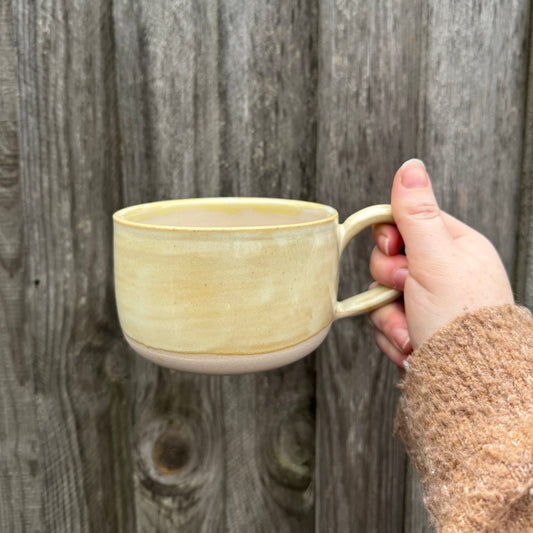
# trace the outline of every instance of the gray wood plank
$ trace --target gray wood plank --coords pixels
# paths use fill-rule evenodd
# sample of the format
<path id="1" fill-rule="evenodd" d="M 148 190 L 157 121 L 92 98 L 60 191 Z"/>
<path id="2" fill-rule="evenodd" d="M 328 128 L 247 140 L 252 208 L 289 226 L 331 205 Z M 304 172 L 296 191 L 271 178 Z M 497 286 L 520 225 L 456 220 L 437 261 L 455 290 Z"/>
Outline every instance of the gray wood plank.
<path id="1" fill-rule="evenodd" d="M 416 155 L 421 29 L 417 22 L 422 4 L 415 2 L 378 2 L 322 1 L 320 5 L 319 102 L 317 163 L 317 198 L 338 208 L 342 219 L 356 210 L 371 204 L 389 202 L 391 181 L 396 169 L 403 160 Z M 318 473 L 317 486 L 317 529 L 322 532 L 397 532 L 403 529 L 405 456 L 400 442 L 391 435 L 397 397 L 398 370 L 375 347 L 371 328 L 367 317 L 345 319 L 335 324 L 319 352 L 317 360 Z M 341 264 L 340 298 L 366 289 L 370 281 L 368 267 L 371 239 L 368 231 L 345 250 Z"/>
<path id="2" fill-rule="evenodd" d="M 316 11 L 312 6 L 290 6 L 281 1 L 272 3 L 200 2 L 114 2 L 123 158 L 125 203 L 166 198 L 225 194 L 310 197 L 314 183 L 314 120 L 313 103 L 315 83 Z M 160 370 L 136 358 L 135 367 L 134 449 L 138 531 L 170 530 L 178 526 L 184 531 L 311 531 L 313 527 L 313 383 L 312 359 L 281 371 L 255 376 L 207 378 Z M 181 451 L 174 468 L 169 468 L 153 455 L 165 441 Z M 197 450 L 196 441 L 206 442 Z"/>
<path id="3" fill-rule="evenodd" d="M 432 533 L 435 531 L 432 525 L 426 508 L 423 503 L 423 489 L 418 474 L 408 458 L 407 459 L 407 481 L 405 489 L 405 500 L 406 506 L 405 510 L 404 531 L 410 533 Z"/>
<path id="4" fill-rule="evenodd" d="M 315 176 L 317 11 L 313 3 L 296 3 L 277 0 L 271 2 L 223 2 L 220 6 L 220 62 L 219 71 L 221 118 L 221 153 L 220 160 L 221 194 L 314 199 Z M 314 530 L 314 360 L 309 358 L 286 368 L 253 376 L 224 378 L 223 388 L 226 452 L 226 499 L 225 528 L 232 532 L 297 532 Z"/>
<path id="5" fill-rule="evenodd" d="M 217 10 L 215 4 L 181 1 L 132 2 L 119 0 L 114 3 L 114 9 L 119 111 L 122 140 L 122 156 L 124 205 L 156 200 L 202 195 L 216 196 L 218 192 L 218 163 L 219 141 L 217 73 Z M 135 503 L 137 532 L 167 531 L 214 532 L 222 530 L 224 501 L 223 472 L 223 421 L 220 378 L 209 378 L 170 371 L 144 361 L 131 351 L 133 383 L 132 453 L 134 457 Z"/>
<path id="6" fill-rule="evenodd" d="M 526 79 L 529 2 L 515 0 L 504 4 L 497 2 L 462 3 L 454 1 L 430 3 L 425 12 L 426 43 L 423 48 L 421 80 L 423 88 L 419 118 L 419 154 L 427 163 L 441 207 L 487 235 L 496 246 L 512 279 L 515 256 L 518 204 L 517 200 L 521 163 Z M 431 531 L 426 511 L 417 497 L 406 497 L 408 531 Z M 411 494 L 419 492 L 417 475 L 410 468 L 408 490 Z"/>
<path id="7" fill-rule="evenodd" d="M 406 463 L 401 444 L 391 436 L 396 397 L 397 370 L 375 349 L 369 324 L 363 317 L 336 323 L 315 360 L 314 355 L 290 367 L 258 375 L 221 378 L 189 375 L 160 369 L 134 355 L 122 341 L 115 315 L 112 282 L 111 213 L 121 205 L 173 197 L 231 195 L 282 196 L 322 201 L 338 208 L 342 218 L 370 203 L 386 202 L 393 173 L 403 160 L 416 155 L 427 161 L 441 206 L 490 236 L 514 279 L 519 300 L 532 307 L 532 73 L 527 64 L 531 11 L 527 0 L 476 2 L 357 2 L 325 0 L 318 2 L 156 0 L 0 2 L 0 406 L 0 531 L 90 531 L 293 532 L 310 531 L 431 532 L 415 472 Z M 371 244 L 368 232 L 347 249 L 342 263 L 340 297 L 362 290 L 370 280 L 367 265 Z M 315 452 L 315 387 L 318 413 Z"/>
<path id="8" fill-rule="evenodd" d="M 256 375 L 225 378 L 223 387 L 226 452 L 225 465 L 227 478 L 225 486 L 226 500 L 225 531 L 232 532 L 310 532 L 314 531 L 314 440 L 315 430 L 314 407 L 314 377 L 313 358 L 309 357 L 304 361 L 293 364 L 286 368 Z"/>
<path id="9" fill-rule="evenodd" d="M 123 136 L 122 151 L 126 204 L 163 198 L 168 199 L 183 196 L 217 196 L 219 188 L 218 51 L 217 3 L 188 0 L 158 0 L 154 2 L 115 0 L 114 13 L 121 132 Z"/>
<path id="10" fill-rule="evenodd" d="M 222 454 L 223 450 L 222 405 L 219 378 L 180 373 L 158 368 L 154 365 L 144 361 L 132 353 L 134 360 L 135 386 L 133 390 L 133 433 L 132 442 L 134 458 L 135 498 L 137 524 L 137 531 L 147 532 L 160 531 L 181 531 L 212 532 L 220 531 L 224 503 Z"/>
<path id="11" fill-rule="evenodd" d="M 11 465 L 11 479 L 17 478 L 22 498 L 12 504 L 17 513 L 15 525 L 25 531 L 131 531 L 134 526 L 130 503 L 129 446 L 113 418 L 124 409 L 120 383 L 128 373 L 119 371 L 124 353 L 116 343 L 116 323 L 112 289 L 111 214 L 119 203 L 120 190 L 115 95 L 111 10 L 108 2 L 13 2 L 14 34 L 17 45 L 19 101 L 19 123 L 21 214 L 24 225 L 23 274 L 13 273 L 20 278 L 19 292 L 24 298 L 23 317 L 18 325 L 21 345 L 17 364 L 27 371 L 19 377 L 21 387 L 12 399 L 28 413 L 11 429 L 13 441 L 21 443 L 12 460 L 23 463 L 31 476 L 17 474 L 16 463 Z"/>
<path id="12" fill-rule="evenodd" d="M 524 142 L 522 153 L 522 168 L 520 188 L 520 212 L 518 222 L 518 245 L 514 284 L 517 302 L 528 307 L 533 311 L 533 39 L 531 35 L 533 31 L 533 10 L 530 10 L 530 23 L 529 28 L 530 34 L 529 63 L 527 85 L 528 91 L 525 111 Z"/>
<path id="13" fill-rule="evenodd" d="M 18 93 L 16 75 L 16 53 L 13 40 L 13 25 L 11 5 L 3 1 L 0 5 L 0 233 L 0 401 L 1 410 L 0 422 L 0 530 L 16 533 L 30 529 L 37 531 L 40 523 L 39 510 L 35 503 L 39 501 L 42 484 L 36 479 L 39 453 L 36 440 L 33 436 L 36 423 L 36 411 L 32 394 L 32 369 L 27 359 L 23 357 L 22 334 L 24 318 L 24 281 L 26 273 L 24 250 L 21 188 L 19 167 L 18 124 Z M 24 512 L 24 507 L 29 504 L 28 512 Z"/>
<path id="14" fill-rule="evenodd" d="M 420 116 L 422 134 L 420 140 L 420 151 L 434 176 L 441 206 L 483 233 L 495 244 L 511 276 L 514 264 L 516 239 L 517 223 L 519 178 L 521 169 L 527 74 L 527 50 L 530 2 L 522 0 L 513 0 L 504 4 L 495 1 L 468 3 L 456 1 L 432 2 L 428 15 L 424 73 L 425 85 L 423 111 Z"/>
<path id="15" fill-rule="evenodd" d="M 220 3 L 219 45 L 221 49 L 219 71 L 222 128 L 221 133 L 221 195 L 251 195 L 314 199 L 315 176 L 317 39 L 317 5 L 313 2 L 285 2 L 281 0 L 244 2 L 228 0 Z"/>

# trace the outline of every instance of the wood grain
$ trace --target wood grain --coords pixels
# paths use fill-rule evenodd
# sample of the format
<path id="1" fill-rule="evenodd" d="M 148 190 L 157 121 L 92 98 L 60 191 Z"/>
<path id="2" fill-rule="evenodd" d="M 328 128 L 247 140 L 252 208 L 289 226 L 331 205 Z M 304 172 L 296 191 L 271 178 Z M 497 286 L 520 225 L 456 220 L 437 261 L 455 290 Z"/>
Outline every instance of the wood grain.
<path id="1" fill-rule="evenodd" d="M 508 235 L 515 235 L 517 220 L 517 195 L 520 177 L 526 80 L 529 3 L 518 0 L 503 5 L 494 3 L 431 2 L 424 15 L 426 34 L 422 58 L 421 82 L 423 87 L 419 118 L 419 155 L 426 161 L 440 206 L 489 237 L 499 252 L 512 278 L 516 251 L 516 240 Z M 407 497 L 407 517 L 412 531 L 431 531 L 426 513 L 419 498 Z M 418 491 L 418 476 L 410 469 L 409 486 Z"/>
<path id="2" fill-rule="evenodd" d="M 513 0 L 504 4 L 479 2 L 467 4 L 458 1 L 432 2 L 428 14 L 427 29 L 428 41 L 425 50 L 423 113 L 419 116 L 422 132 L 420 150 L 436 182 L 436 190 L 441 207 L 478 229 L 494 243 L 511 275 L 514 264 L 516 239 L 508 237 L 516 234 L 519 178 L 521 170 L 527 75 L 527 48 L 529 28 L 529 1 Z"/>
<path id="3" fill-rule="evenodd" d="M 37 503 L 42 485 L 36 478 L 39 461 L 39 452 L 34 432 L 36 417 L 33 394 L 31 365 L 23 353 L 24 296 L 26 268 L 24 257 L 23 219 L 19 164 L 20 156 L 18 138 L 19 121 L 18 116 L 18 92 L 16 76 L 16 52 L 13 39 L 13 23 L 10 3 L 2 2 L 0 8 L 0 244 L 0 443 L 0 530 L 18 533 L 30 528 L 36 531 L 39 526 L 39 515 L 38 508 L 32 512 L 31 505 Z M 25 514 L 24 509 L 29 503 L 31 508 Z"/>
<path id="4" fill-rule="evenodd" d="M 116 1 L 114 7 L 119 112 L 122 141 L 122 162 L 124 205 L 156 200 L 204 195 L 217 195 L 219 178 L 217 164 L 219 135 L 218 126 L 216 5 L 188 1 L 136 2 Z M 160 368 L 143 360 L 130 351 L 133 371 L 132 396 L 133 400 L 132 443 L 134 459 L 135 509 L 138 532 L 168 531 L 213 532 L 222 531 L 224 502 L 223 471 L 223 416 L 220 379 L 179 373 Z"/>
<path id="5" fill-rule="evenodd" d="M 206 377 L 163 370 L 139 358 L 125 346 L 116 317 L 112 281 L 112 212 L 123 205 L 168 198 L 228 195 L 287 197 L 315 200 L 337 207 L 342 218 L 369 204 L 387 202 L 393 174 L 404 159 L 416 156 L 426 160 L 440 205 L 492 239 L 514 281 L 519 301 L 533 307 L 533 187 L 532 14 L 529 0 L 458 2 L 316 0 L 312 1 L 158 0 L 14 0 L 0 5 L 0 530 L 12 532 L 259 532 L 431 532 L 416 475 L 391 431 L 397 397 L 395 368 L 375 348 L 369 323 L 364 317 L 337 322 L 317 354 L 283 369 L 250 376 Z M 368 231 L 346 249 L 341 266 L 340 299 L 367 288 L 371 238 Z"/>
<path id="6" fill-rule="evenodd" d="M 219 66 L 221 137 L 221 194 L 246 196 L 252 194 L 269 197 L 283 197 L 313 199 L 315 182 L 317 39 L 317 8 L 314 2 L 285 2 L 281 0 L 245 2 L 230 1 L 221 2 L 219 28 L 220 62 Z"/>
<path id="7" fill-rule="evenodd" d="M 131 531 L 133 527 L 129 489 L 131 482 L 127 475 L 129 451 L 111 414 L 118 408 L 106 375 L 108 357 L 121 359 L 115 342 L 117 331 L 110 274 L 112 270 L 110 213 L 117 207 L 120 191 L 117 137 L 111 14 L 108 2 L 46 2 L 13 2 L 19 97 L 20 184 L 24 230 L 24 275 L 19 277 L 18 293 L 24 296 L 23 319 L 19 322 L 21 347 L 17 358 L 19 367 L 27 369 L 19 377 L 20 388 L 11 400 L 21 406 L 13 411 L 21 416 L 10 429 L 13 442 L 19 443 L 12 460 L 12 479 L 16 478 L 22 494 L 13 494 L 9 530 L 36 531 Z M 23 464 L 29 475 L 18 475 L 16 464 Z"/>
<path id="8" fill-rule="evenodd" d="M 242 195 L 314 199 L 316 124 L 316 74 L 317 12 L 314 3 L 298 3 L 276 0 L 271 2 L 221 2 L 219 24 L 220 62 L 219 66 L 221 138 L 220 174 L 222 195 Z M 285 532 L 312 531 L 314 526 L 314 360 L 310 357 L 286 368 L 248 377 L 228 377 L 223 380 L 226 490 L 225 529 L 234 532 Z"/>
<path id="9" fill-rule="evenodd" d="M 340 209 L 341 219 L 366 205 L 389 202 L 391 181 L 395 170 L 403 160 L 416 155 L 419 76 L 421 36 L 417 24 L 401 24 L 402 20 L 416 20 L 421 4 L 414 2 L 381 2 L 377 3 L 324 1 L 320 4 L 319 99 L 317 166 L 317 198 Z M 317 531 L 397 532 L 402 530 L 405 463 L 402 447 L 392 436 L 392 424 L 397 396 L 397 369 L 380 354 L 373 341 L 371 327 L 366 317 L 337 321 L 319 352 L 317 370 L 317 404 L 318 430 L 317 443 Z M 368 231 L 345 251 L 342 260 L 340 297 L 367 289 L 370 280 L 368 263 L 371 247 Z"/>
<path id="10" fill-rule="evenodd" d="M 411 533 L 434 533 L 435 529 L 432 525 L 428 512 L 423 503 L 423 490 L 419 476 L 408 457 L 407 460 L 407 465 L 405 493 L 405 510 L 404 527 L 403 531 Z"/>
<path id="11" fill-rule="evenodd" d="M 122 161 L 125 184 L 125 203 L 201 195 L 217 196 L 219 188 L 219 173 L 218 80 L 217 73 L 218 57 L 217 4 L 212 2 L 198 2 L 191 0 L 161 0 L 156 2 L 115 0 L 114 13 L 120 119 L 122 136 Z"/>
<path id="12" fill-rule="evenodd" d="M 316 75 L 313 65 L 316 35 L 316 12 L 307 6 L 290 8 L 283 1 L 269 4 L 221 2 L 219 6 L 208 2 L 115 2 L 120 121 L 123 140 L 124 195 L 126 204 L 164 198 L 227 194 L 308 197 L 314 174 L 314 115 L 311 111 Z M 160 370 L 137 359 L 134 420 L 136 504 L 139 531 L 167 530 L 179 526 L 184 531 L 289 531 L 310 530 L 313 519 L 312 477 L 313 469 L 313 375 L 308 362 L 260 376 L 208 378 Z M 164 460 L 171 456 L 177 461 L 172 469 Z M 176 455 L 165 453 L 165 448 L 182 450 Z"/>
<path id="13" fill-rule="evenodd" d="M 520 212 L 518 222 L 518 246 L 514 281 L 514 285 L 517 303 L 524 305 L 533 311 L 533 184 L 533 40 L 530 36 L 529 45 L 529 63 L 527 81 L 527 91 L 525 113 L 524 134 L 522 156 L 522 169 L 520 187 Z M 530 32 L 533 27 L 533 8 L 530 12 Z"/>

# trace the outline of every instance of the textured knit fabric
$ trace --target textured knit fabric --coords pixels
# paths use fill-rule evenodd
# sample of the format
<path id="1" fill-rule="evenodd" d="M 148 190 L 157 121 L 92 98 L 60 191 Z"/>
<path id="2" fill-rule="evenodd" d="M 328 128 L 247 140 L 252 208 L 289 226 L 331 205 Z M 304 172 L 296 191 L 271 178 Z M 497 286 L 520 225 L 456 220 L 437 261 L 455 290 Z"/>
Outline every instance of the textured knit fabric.
<path id="1" fill-rule="evenodd" d="M 437 332 L 413 353 L 409 360 L 409 370 L 400 386 L 402 390 L 395 429 L 405 443 L 409 454 L 422 479 L 425 503 L 439 533 L 514 533 L 533 532 L 533 320 L 528 310 L 515 306 L 501 306 L 481 310 L 461 317 Z"/>

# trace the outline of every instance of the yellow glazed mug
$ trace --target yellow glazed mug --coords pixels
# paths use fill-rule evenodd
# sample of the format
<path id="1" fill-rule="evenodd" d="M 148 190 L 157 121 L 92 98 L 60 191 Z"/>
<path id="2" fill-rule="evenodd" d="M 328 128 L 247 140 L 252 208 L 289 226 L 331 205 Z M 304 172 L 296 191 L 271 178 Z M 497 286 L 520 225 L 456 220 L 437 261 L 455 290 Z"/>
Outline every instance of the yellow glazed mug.
<path id="1" fill-rule="evenodd" d="M 334 320 L 372 310 L 397 298 L 400 291 L 380 286 L 339 302 L 337 296 L 340 254 L 352 237 L 369 225 L 393 221 L 390 205 L 375 205 L 357 212 L 340 225 L 337 211 L 331 207 L 315 203 L 291 200 L 259 198 L 208 198 L 156 202 L 124 208 L 114 214 L 114 254 L 116 299 L 121 327 L 127 340 L 136 352 L 157 364 L 185 371 L 213 374 L 237 374 L 267 370 L 288 364 L 310 353 L 323 341 Z"/>

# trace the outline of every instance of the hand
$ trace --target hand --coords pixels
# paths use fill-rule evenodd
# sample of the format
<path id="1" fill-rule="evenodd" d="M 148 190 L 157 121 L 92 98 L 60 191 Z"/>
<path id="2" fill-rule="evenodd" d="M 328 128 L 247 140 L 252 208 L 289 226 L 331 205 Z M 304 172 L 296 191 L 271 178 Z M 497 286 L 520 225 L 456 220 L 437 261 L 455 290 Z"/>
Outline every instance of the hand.
<path id="1" fill-rule="evenodd" d="M 513 303 L 513 295 L 505 269 L 494 247 L 484 236 L 451 216 L 439 210 L 425 166 L 418 160 L 410 160 L 403 164 L 395 176 L 392 189 L 391 204 L 396 225 L 380 224 L 373 227 L 373 235 L 376 246 L 371 254 L 370 268 L 373 278 L 378 282 L 404 291 L 403 302 L 395 302 L 373 311 L 369 316 L 374 325 L 376 342 L 383 352 L 395 363 L 402 366 L 408 354 L 422 343 L 435 331 L 463 314 L 489 306 Z M 405 255 L 399 253 L 405 244 Z"/>

